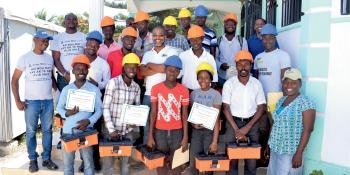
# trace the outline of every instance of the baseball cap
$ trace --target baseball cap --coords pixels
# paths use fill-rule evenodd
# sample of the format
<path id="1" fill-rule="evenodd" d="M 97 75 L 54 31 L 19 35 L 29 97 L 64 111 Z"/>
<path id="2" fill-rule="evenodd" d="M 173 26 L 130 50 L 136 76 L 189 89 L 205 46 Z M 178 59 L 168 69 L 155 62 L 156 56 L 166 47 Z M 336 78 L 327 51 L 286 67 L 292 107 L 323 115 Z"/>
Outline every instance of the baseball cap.
<path id="1" fill-rule="evenodd" d="M 271 24 L 268 23 L 264 25 L 261 30 L 261 35 L 277 35 L 277 31 L 275 26 Z"/>
<path id="2" fill-rule="evenodd" d="M 53 38 L 53 37 L 49 35 L 46 31 L 42 30 L 38 30 L 34 35 L 35 38 L 45 39 L 52 40 Z"/>
<path id="3" fill-rule="evenodd" d="M 182 68 L 182 63 L 181 59 L 177 56 L 175 55 L 171 55 L 173 56 L 168 57 L 164 64 L 166 66 L 173 66 L 179 69 L 180 71 Z"/>
<path id="4" fill-rule="evenodd" d="M 100 45 L 103 41 L 103 38 L 100 32 L 95 30 L 96 31 L 92 31 L 87 34 L 86 40 L 94 39 L 98 41 Z"/>
<path id="5" fill-rule="evenodd" d="M 283 80 L 287 78 L 288 78 L 292 80 L 300 80 L 298 79 L 302 80 L 302 75 L 300 71 L 298 69 L 294 68 L 290 68 L 286 70 L 282 79 Z"/>

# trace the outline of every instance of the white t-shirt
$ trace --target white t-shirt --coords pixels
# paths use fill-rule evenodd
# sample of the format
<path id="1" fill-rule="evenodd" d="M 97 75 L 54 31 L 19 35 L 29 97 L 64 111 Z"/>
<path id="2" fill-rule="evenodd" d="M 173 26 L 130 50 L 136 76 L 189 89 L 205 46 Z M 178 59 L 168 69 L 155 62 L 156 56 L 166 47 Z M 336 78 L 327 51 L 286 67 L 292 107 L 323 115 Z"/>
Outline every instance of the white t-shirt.
<path id="1" fill-rule="evenodd" d="M 230 105 L 230 110 L 232 115 L 236 117 L 245 118 L 250 118 L 255 114 L 257 110 L 257 106 L 261 104 L 266 104 L 266 102 L 262 86 L 260 82 L 255 78 L 251 76 L 248 81 L 246 85 L 244 85 L 239 81 L 237 76 L 235 76 L 226 81 L 223 87 L 222 96 L 222 102 Z"/>
<path id="2" fill-rule="evenodd" d="M 52 93 L 52 71 L 54 66 L 53 57 L 46 53 L 44 53 L 41 55 L 37 55 L 32 50 L 19 58 L 16 68 L 20 70 L 25 72 L 25 100 L 47 100 L 53 98 Z"/>
<path id="3" fill-rule="evenodd" d="M 188 88 L 192 90 L 199 89 L 200 87 L 199 82 L 198 84 L 196 70 L 199 64 L 203 62 L 207 62 L 212 65 L 214 69 L 213 82 L 218 82 L 218 77 L 216 63 L 213 56 L 208 52 L 205 49 L 200 57 L 198 57 L 193 53 L 192 49 L 189 49 L 189 50 L 182 52 L 179 56 L 182 62 L 182 84 Z"/>
<path id="4" fill-rule="evenodd" d="M 66 71 L 70 71 L 72 69 L 71 66 L 72 60 L 74 56 L 84 53 L 84 49 L 86 44 L 86 36 L 85 34 L 81 32 L 77 32 L 73 34 L 69 34 L 65 32 L 62 32 L 55 36 L 50 45 L 50 50 L 55 51 L 59 51 L 61 55 L 60 60 L 62 64 Z"/>
<path id="5" fill-rule="evenodd" d="M 149 63 L 159 64 L 163 64 L 166 60 L 169 57 L 173 55 L 178 55 L 178 54 L 177 50 L 173 47 L 169 46 L 165 46 L 158 54 L 154 49 L 154 48 L 149 51 L 146 52 L 143 56 L 141 64 L 145 65 Z M 156 73 L 156 74 L 149 76 L 145 77 L 146 88 L 145 95 L 151 95 L 151 90 L 153 86 L 164 81 L 165 81 L 166 77 L 165 73 Z"/>
<path id="6" fill-rule="evenodd" d="M 275 49 L 274 51 L 268 52 L 263 52 L 257 55 L 254 64 L 254 69 L 258 70 L 259 72 L 259 79 L 262 84 L 264 91 L 266 97 L 268 93 L 273 92 L 281 92 L 282 88 L 281 81 L 281 69 L 291 67 L 291 60 L 289 54 L 284 51 L 280 49 Z"/>
<path id="7" fill-rule="evenodd" d="M 89 81 L 90 77 L 95 80 L 98 84 L 98 88 L 101 89 L 105 89 L 106 86 L 108 82 L 111 78 L 111 74 L 109 64 L 103 58 L 99 57 L 97 57 L 94 61 L 90 63 L 89 74 L 88 72 L 87 78 Z M 74 75 L 71 70 L 71 76 L 70 83 L 74 82 L 75 80 L 75 75 Z"/>

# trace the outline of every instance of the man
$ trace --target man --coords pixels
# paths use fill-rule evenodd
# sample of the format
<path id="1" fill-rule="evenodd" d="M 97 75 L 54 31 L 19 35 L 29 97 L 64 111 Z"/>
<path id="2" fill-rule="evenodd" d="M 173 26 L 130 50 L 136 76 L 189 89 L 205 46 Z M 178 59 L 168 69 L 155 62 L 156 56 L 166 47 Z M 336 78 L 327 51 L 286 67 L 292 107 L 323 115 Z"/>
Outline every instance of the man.
<path id="1" fill-rule="evenodd" d="M 234 13 L 230 13 L 225 16 L 224 21 L 224 26 L 225 34 L 222 36 L 218 38 L 218 48 L 219 52 L 218 55 L 218 59 L 216 59 L 218 68 L 219 82 L 221 86 L 222 87 L 225 82 L 225 81 L 234 76 L 237 76 L 237 72 L 235 62 L 232 58 L 234 58 L 237 53 L 241 50 L 248 50 L 247 41 L 242 37 L 238 35 L 237 36 L 235 35 L 236 31 L 236 27 L 238 22 L 237 17 Z"/>
<path id="2" fill-rule="evenodd" d="M 168 45 L 174 47 L 178 49 L 178 53 L 180 53 L 184 51 L 189 49 L 189 45 L 186 39 L 183 35 L 177 34 L 176 33 L 177 22 L 174 16 L 169 16 L 164 19 L 163 24 L 165 31 L 166 38 L 165 43 L 165 45 Z"/>
<path id="3" fill-rule="evenodd" d="M 100 47 L 98 51 L 98 56 L 106 60 L 109 54 L 114 51 L 118 50 L 122 47 L 115 41 L 114 41 L 113 37 L 115 30 L 115 25 L 114 21 L 111 17 L 107 16 L 103 17 L 100 23 L 101 28 L 104 36 L 104 40 Z"/>
<path id="4" fill-rule="evenodd" d="M 151 50 L 153 46 L 153 42 L 152 35 L 148 30 L 149 22 L 149 16 L 146 12 L 140 11 L 136 13 L 135 18 L 135 23 L 138 31 L 138 35 L 134 48 L 137 55 L 141 58 L 145 52 Z"/>
<path id="5" fill-rule="evenodd" d="M 140 105 L 140 95 L 141 91 L 139 85 L 135 82 L 133 80 L 136 75 L 138 67 L 140 60 L 137 55 L 133 53 L 130 53 L 123 57 L 123 67 L 124 73 L 114 78 L 109 81 L 107 86 L 103 103 L 103 113 L 105 124 L 106 132 L 103 133 L 103 138 L 111 140 L 116 140 L 121 137 L 130 139 L 133 143 L 136 139 L 136 134 L 134 130 L 135 126 L 124 124 L 121 118 L 121 113 L 123 104 Z M 114 174 L 114 163 L 115 157 L 103 157 L 103 174 Z M 125 175 L 130 175 L 129 164 L 129 157 L 121 157 L 120 164 L 120 174 Z"/>
<path id="6" fill-rule="evenodd" d="M 78 24 L 78 20 L 76 15 L 72 13 L 68 13 L 64 19 L 64 25 L 67 31 L 60 33 L 54 37 L 50 49 L 51 50 L 55 65 L 57 69 L 57 85 L 60 92 L 70 81 L 70 73 L 71 69 L 72 69 L 70 65 L 74 56 L 78 55 L 83 53 L 85 45 L 85 38 L 86 38 L 85 34 L 77 30 Z"/>
<path id="7" fill-rule="evenodd" d="M 53 58 L 48 54 L 44 52 L 47 48 L 52 37 L 42 30 L 38 30 L 34 36 L 34 49 L 24 55 L 19 59 L 15 70 L 13 74 L 11 84 L 13 93 L 17 108 L 22 111 L 25 110 L 26 136 L 26 141 L 28 156 L 30 160 L 29 167 L 29 171 L 32 173 L 39 170 L 37 160 L 38 154 L 36 151 L 37 144 L 36 135 L 39 117 L 41 122 L 43 151 L 42 156 L 43 161 L 42 166 L 54 171 L 58 166 L 51 161 L 52 137 L 52 120 L 54 108 L 53 105 L 52 86 L 55 82 L 52 72 L 54 67 Z M 19 80 L 23 72 L 25 72 L 25 101 L 21 101 L 19 94 Z"/>
<path id="8" fill-rule="evenodd" d="M 165 68 L 164 63 L 168 57 L 173 55 L 177 55 L 177 50 L 170 46 L 165 46 L 165 31 L 162 26 L 158 26 L 153 29 L 152 34 L 154 42 L 154 46 L 151 50 L 146 52 L 143 57 L 141 64 L 141 74 L 145 79 L 146 89 L 145 94 L 143 100 L 143 104 L 151 107 L 151 101 L 150 96 L 152 87 L 157 84 L 165 81 Z M 143 143 L 145 144 L 147 143 L 148 133 L 149 121 L 144 129 Z"/>
<path id="9" fill-rule="evenodd" d="M 101 116 L 102 114 L 102 108 L 101 93 L 99 89 L 94 85 L 87 80 L 88 70 L 90 67 L 90 62 L 89 58 L 85 55 L 79 55 L 74 57 L 71 66 L 73 67 L 73 71 L 76 80 L 72 83 L 68 85 L 63 89 L 58 102 L 57 109 L 58 112 L 65 121 L 63 127 L 63 137 L 70 137 L 74 134 L 72 132 L 76 133 L 80 133 L 85 132 L 90 130 Z M 71 90 L 75 91 L 80 90 L 87 91 L 95 95 L 95 99 L 94 108 L 94 112 L 79 111 L 79 107 L 76 106 L 72 109 L 67 109 L 66 104 L 68 93 Z M 94 174 L 94 166 L 92 146 L 79 150 L 84 163 L 84 174 Z M 74 175 L 74 167 L 75 151 L 71 152 L 66 152 L 63 148 L 64 175 Z"/>
<path id="10" fill-rule="evenodd" d="M 182 30 L 182 34 L 187 38 L 188 31 L 191 26 L 191 18 L 192 14 L 191 13 L 188 9 L 184 8 L 182 8 L 179 12 L 178 16 L 180 24 Z M 190 45 L 189 41 L 188 42 Z"/>
<path id="11" fill-rule="evenodd" d="M 208 53 L 209 51 L 211 55 L 215 56 L 216 54 L 217 41 L 216 40 L 216 35 L 214 31 L 206 26 L 206 23 L 207 17 L 209 13 L 208 9 L 205 6 L 201 5 L 200 5 L 195 8 L 195 20 L 197 25 L 203 28 L 205 35 L 204 39 L 202 42 L 203 47 L 205 48 Z"/>
<path id="12" fill-rule="evenodd" d="M 132 27 L 136 30 L 137 29 L 135 23 L 135 19 L 133 17 L 129 17 L 125 20 L 126 26 L 127 27 Z"/>
<path id="13" fill-rule="evenodd" d="M 183 52 L 179 55 L 183 64 L 182 77 L 182 84 L 192 91 L 191 90 L 199 89 L 200 87 L 198 82 L 197 79 L 196 69 L 201 62 L 207 62 L 213 66 L 214 68 L 213 82 L 218 82 L 218 76 L 216 66 L 216 64 L 213 56 L 202 47 L 202 43 L 204 38 L 204 31 L 201 27 L 196 25 L 192 25 L 188 33 L 188 37 L 191 43 L 191 49 L 188 50 Z"/>
<path id="14" fill-rule="evenodd" d="M 258 129 L 259 127 L 257 123 L 264 112 L 266 103 L 262 86 L 259 81 L 250 75 L 250 71 L 253 61 L 253 56 L 247 51 L 243 50 L 238 52 L 235 58 L 237 71 L 238 71 L 238 76 L 233 77 L 226 81 L 224 85 L 222 94 L 223 112 L 227 121 L 226 128 L 226 142 L 245 141 L 249 138 L 251 142 L 257 143 L 259 139 Z M 245 175 L 256 175 L 256 159 L 250 159 L 245 161 Z M 238 160 L 231 160 L 230 174 L 238 175 Z"/>
<path id="15" fill-rule="evenodd" d="M 111 73 L 111 78 L 121 75 L 122 71 L 122 60 L 124 56 L 132 52 L 137 36 L 137 32 L 134 28 L 130 27 L 126 27 L 122 32 L 122 44 L 123 42 L 122 48 L 116 51 L 110 53 L 107 58 L 107 61 L 110 67 Z"/>
<path id="16" fill-rule="evenodd" d="M 254 31 L 255 29 L 255 34 L 252 35 L 248 40 L 248 45 L 249 51 L 252 53 L 254 60 L 258 54 L 264 52 L 265 49 L 262 41 L 261 30 L 262 28 L 266 23 L 265 19 L 261 18 L 259 18 L 255 20 Z M 276 48 L 279 48 L 278 43 L 276 40 Z"/>
<path id="17" fill-rule="evenodd" d="M 179 57 L 175 55 L 168 57 L 164 64 L 166 66 L 165 70 L 166 80 L 152 87 L 151 94 L 150 126 L 148 136 L 148 147 L 156 149 L 168 154 L 163 167 L 157 168 L 157 175 L 167 175 L 169 174 L 176 175 L 181 175 L 181 166 L 171 170 L 171 164 L 175 151 L 181 147 L 182 147 L 182 153 L 188 149 L 188 123 L 187 123 L 189 99 L 189 90 L 176 81 L 182 67 L 182 63 Z"/>

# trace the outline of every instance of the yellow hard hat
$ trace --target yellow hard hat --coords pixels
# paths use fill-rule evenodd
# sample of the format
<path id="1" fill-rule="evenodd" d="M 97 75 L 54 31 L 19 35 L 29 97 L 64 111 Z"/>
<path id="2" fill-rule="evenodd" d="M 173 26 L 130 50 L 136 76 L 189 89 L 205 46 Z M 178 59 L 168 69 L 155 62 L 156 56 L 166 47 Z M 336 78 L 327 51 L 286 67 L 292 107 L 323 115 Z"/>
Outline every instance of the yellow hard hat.
<path id="1" fill-rule="evenodd" d="M 210 64 L 207 62 L 204 62 L 200 63 L 196 69 L 196 74 L 199 74 L 197 73 L 203 70 L 209 71 L 213 76 L 214 74 L 214 69 L 211 64 Z"/>
<path id="2" fill-rule="evenodd" d="M 175 17 L 171 16 L 168 16 L 164 19 L 163 24 L 164 25 L 173 25 L 177 26 L 177 21 Z"/>
<path id="3" fill-rule="evenodd" d="M 134 53 L 130 53 L 126 55 L 123 57 L 122 65 L 124 66 L 126 64 L 135 64 L 139 65 L 140 63 L 140 58 Z"/>
<path id="4" fill-rule="evenodd" d="M 191 17 L 192 15 L 190 11 L 186 8 L 183 8 L 179 11 L 178 18 L 182 18 Z"/>

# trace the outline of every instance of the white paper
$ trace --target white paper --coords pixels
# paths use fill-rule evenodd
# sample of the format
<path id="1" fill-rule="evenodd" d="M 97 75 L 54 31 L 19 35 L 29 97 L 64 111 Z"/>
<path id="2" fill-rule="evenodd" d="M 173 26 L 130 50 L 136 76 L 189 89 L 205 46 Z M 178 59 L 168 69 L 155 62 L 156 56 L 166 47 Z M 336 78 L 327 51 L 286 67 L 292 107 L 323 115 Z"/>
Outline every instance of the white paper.
<path id="1" fill-rule="evenodd" d="M 123 108 L 121 114 L 121 119 L 123 123 L 132 125 L 141 126 L 146 126 L 147 121 L 149 113 L 150 108 L 148 106 L 144 105 L 135 105 L 123 104 Z"/>
<path id="2" fill-rule="evenodd" d="M 193 102 L 192 108 L 190 114 L 188 118 L 188 122 L 190 122 L 194 124 L 200 124 L 204 127 L 210 130 L 213 130 L 215 126 L 219 112 L 220 111 L 216 108 L 212 107 L 208 107 L 206 106 L 195 102 L 194 104 Z"/>
<path id="3" fill-rule="evenodd" d="M 182 146 L 174 152 L 174 154 L 172 162 L 172 169 L 173 169 L 188 162 L 189 162 L 189 149 L 188 149 L 184 152 L 182 152 Z M 191 144 L 188 144 L 188 148 L 190 147 L 189 145 Z"/>
<path id="4" fill-rule="evenodd" d="M 92 112 L 94 112 L 95 100 L 96 95 L 95 92 L 85 91 L 87 90 L 82 90 L 78 89 L 78 90 L 69 89 L 68 92 L 66 105 L 66 109 L 73 109 L 75 106 L 79 107 L 79 111 Z"/>

